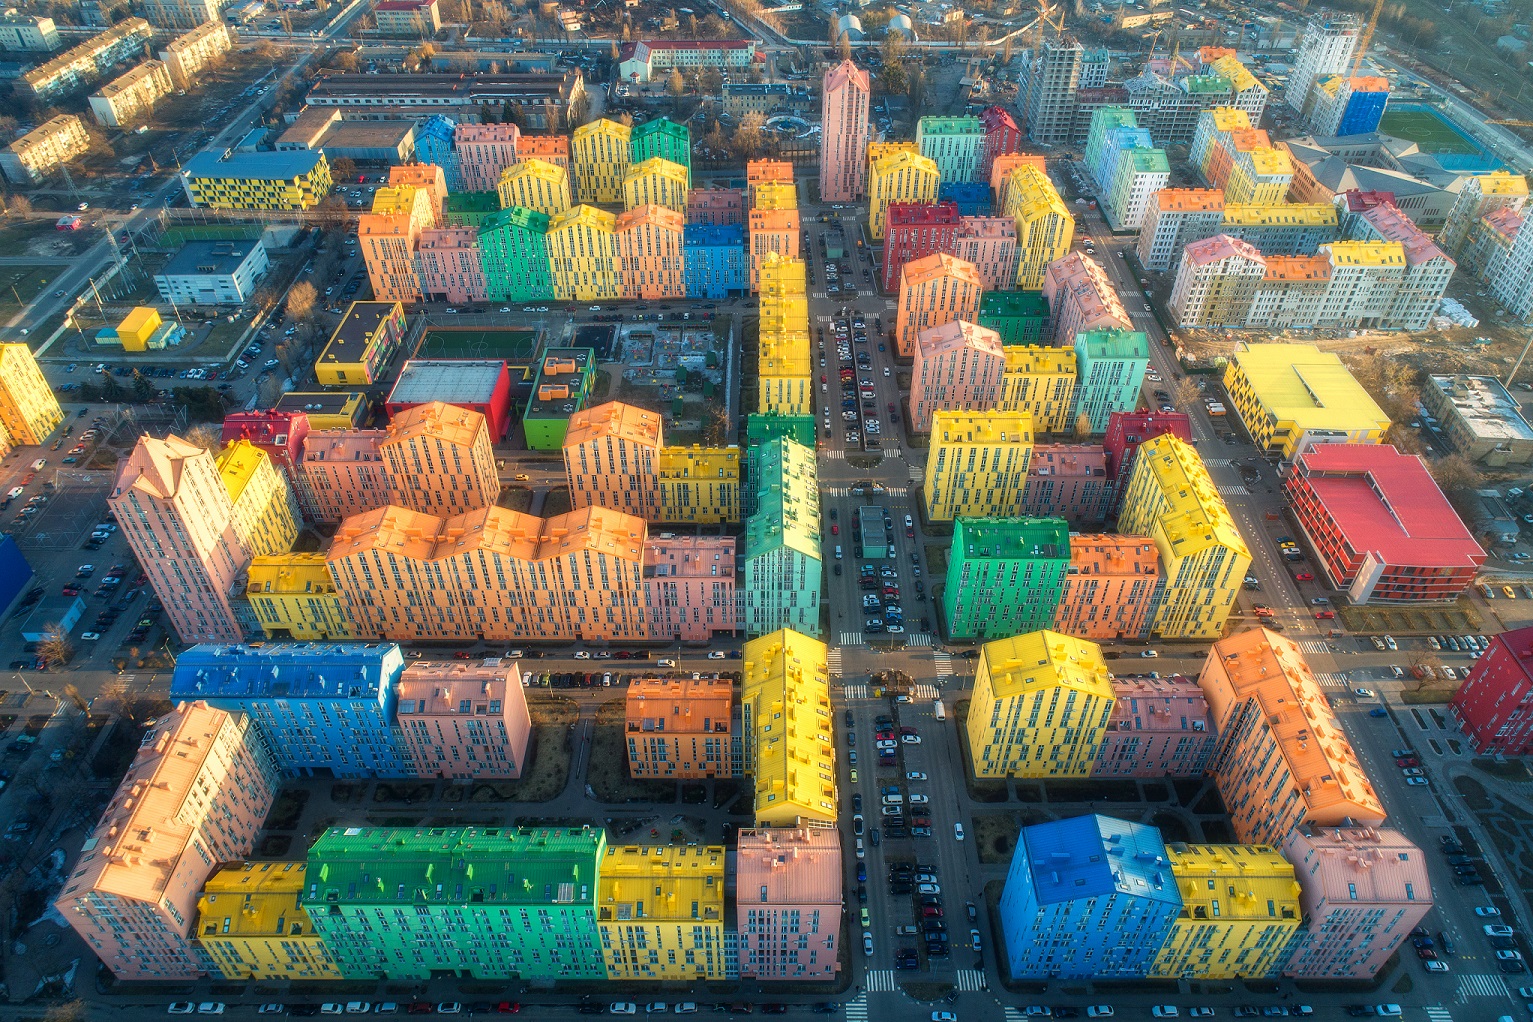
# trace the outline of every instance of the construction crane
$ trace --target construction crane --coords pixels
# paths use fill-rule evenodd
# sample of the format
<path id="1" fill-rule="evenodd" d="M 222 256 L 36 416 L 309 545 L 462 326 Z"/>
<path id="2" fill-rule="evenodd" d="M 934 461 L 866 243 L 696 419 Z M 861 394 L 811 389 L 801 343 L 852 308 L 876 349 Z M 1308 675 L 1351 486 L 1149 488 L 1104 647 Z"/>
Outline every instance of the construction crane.
<path id="1" fill-rule="evenodd" d="M 1351 77 L 1357 75 L 1370 45 L 1384 4 L 1384 0 L 1375 0 L 1366 26 L 1359 39 L 1350 73 Z"/>
<path id="2" fill-rule="evenodd" d="M 1511 127 L 1533 128 L 1533 120 L 1511 119 L 1497 119 L 1495 120 L 1487 120 L 1485 123 Z"/>
<path id="3" fill-rule="evenodd" d="M 1045 36 L 1045 26 L 1054 28 L 1057 37 L 1064 34 L 1064 10 L 1062 5 L 1051 5 L 1044 0 L 1038 0 L 1038 16 L 1033 23 L 1022 30 L 1024 32 L 1036 25 L 1037 30 L 1035 43 L 1033 48 L 1035 53 L 1041 52 Z M 1050 14 L 1057 14 L 1057 21 L 1050 21 Z"/>

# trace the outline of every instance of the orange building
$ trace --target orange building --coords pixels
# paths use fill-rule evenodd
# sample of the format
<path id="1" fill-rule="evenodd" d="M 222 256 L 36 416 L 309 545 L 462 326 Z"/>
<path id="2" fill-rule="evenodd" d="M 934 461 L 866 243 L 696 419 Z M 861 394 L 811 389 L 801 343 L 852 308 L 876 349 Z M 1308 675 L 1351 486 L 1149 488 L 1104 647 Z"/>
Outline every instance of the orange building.
<path id="1" fill-rule="evenodd" d="M 629 772 L 633 778 L 683 779 L 739 776 L 740 752 L 740 721 L 734 711 L 733 682 L 723 678 L 646 678 L 631 682 L 626 700 L 626 732 Z"/>
<path id="2" fill-rule="evenodd" d="M 948 254 L 938 253 L 907 262 L 901 271 L 895 337 L 897 355 L 904 358 L 913 357 L 918 334 L 928 329 L 958 320 L 977 322 L 983 284 L 978 271 L 973 265 Z"/>
<path id="3" fill-rule="evenodd" d="M 623 297 L 633 299 L 662 299 L 686 297 L 683 238 L 685 219 L 682 214 L 663 206 L 650 204 L 639 206 L 618 215 L 614 224 Z"/>
<path id="4" fill-rule="evenodd" d="M 1012 172 L 1019 166 L 1033 166 L 1042 173 L 1046 173 L 1045 157 L 1039 154 L 1003 153 L 995 158 L 991 168 L 989 182 L 993 197 L 992 210 L 1002 210 L 1006 208 L 1007 189 L 1010 182 Z"/>
<path id="5" fill-rule="evenodd" d="M 409 185 L 426 190 L 431 197 L 431 207 L 435 215 L 439 219 L 448 194 L 444 170 L 439 166 L 427 163 L 390 166 L 388 182 L 390 187 Z"/>
<path id="6" fill-rule="evenodd" d="M 784 183 L 792 186 L 794 182 L 793 169 L 791 162 L 766 159 L 749 160 L 746 165 L 747 177 L 747 205 L 753 209 L 757 204 L 757 190 L 759 185 L 767 183 Z"/>
<path id="7" fill-rule="evenodd" d="M 759 290 L 760 269 L 762 261 L 769 252 L 775 252 L 785 258 L 797 259 L 799 255 L 801 222 L 798 210 L 785 208 L 769 209 L 753 208 L 748 215 L 750 286 L 751 291 Z"/>
<path id="8" fill-rule="evenodd" d="M 1148 637 L 1151 620 L 1164 585 L 1160 572 L 1158 550 L 1149 537 L 1099 534 L 1070 535 L 1071 559 L 1055 615 L 1054 630 L 1068 635 L 1096 640 Z"/>
<path id="9" fill-rule="evenodd" d="M 416 255 L 421 233 L 436 226 L 441 205 L 431 188 L 402 184 L 379 189 L 375 194 L 371 211 L 359 216 L 357 232 L 361 251 L 376 301 L 418 302 L 422 297 L 422 287 Z"/>
<path id="10" fill-rule="evenodd" d="M 733 536 L 659 535 L 645 541 L 643 567 L 643 607 L 649 632 L 654 636 L 706 640 L 719 633 L 736 634 L 739 624 L 739 611 L 736 605 L 734 569 L 737 538 Z"/>
<path id="11" fill-rule="evenodd" d="M 1279 845 L 1299 827 L 1375 826 L 1385 821 L 1385 812 L 1307 663 L 1293 641 L 1261 627 L 1215 642 L 1198 681 L 1206 696 L 1219 739 L 1209 765 L 1229 815 L 1238 842 Z"/>
<path id="12" fill-rule="evenodd" d="M 488 426 L 482 413 L 435 401 L 413 407 L 397 415 L 389 425 L 388 434 L 379 447 L 390 483 L 390 503 L 427 513 L 457 513 L 494 505 L 501 491 Z"/>
<path id="13" fill-rule="evenodd" d="M 662 443 L 661 414 L 621 402 L 611 402 L 575 412 L 570 418 L 563 449 L 571 504 L 576 509 L 599 505 L 650 521 L 660 521 L 660 493 L 658 487 L 658 453 Z"/>
<path id="14" fill-rule="evenodd" d="M 570 168 L 570 138 L 565 135 L 532 135 L 522 134 L 517 141 L 517 159 L 536 159 L 563 168 L 567 173 Z"/>
<path id="15" fill-rule="evenodd" d="M 388 434 L 387 430 L 364 429 L 360 430 L 320 430 L 311 432 L 307 437 L 298 467 L 298 496 L 305 520 L 317 523 L 338 523 L 348 517 L 385 506 L 389 501 L 389 483 L 380 448 Z"/>
<path id="16" fill-rule="evenodd" d="M 413 766 L 413 777 L 446 779 L 521 778 L 532 727 L 519 667 L 455 662 L 415 663 L 404 671 L 395 686 L 396 719 L 405 752 Z"/>

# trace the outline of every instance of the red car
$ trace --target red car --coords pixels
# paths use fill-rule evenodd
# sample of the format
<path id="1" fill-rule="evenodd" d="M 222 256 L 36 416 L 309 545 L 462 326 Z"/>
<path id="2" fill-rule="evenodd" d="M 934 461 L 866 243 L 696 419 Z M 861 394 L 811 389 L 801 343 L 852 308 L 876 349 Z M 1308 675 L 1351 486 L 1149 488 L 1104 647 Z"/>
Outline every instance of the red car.
<path id="1" fill-rule="evenodd" d="M 839 526 L 833 523 L 830 528 L 831 534 L 834 536 L 839 535 Z"/>
<path id="2" fill-rule="evenodd" d="M 67 596 L 76 596 L 80 594 L 81 590 L 79 587 L 72 585 L 65 585 L 62 590 L 62 595 Z"/>
<path id="3" fill-rule="evenodd" d="M 473 654 L 465 651 L 456 651 L 453 655 L 454 659 L 468 660 L 473 658 Z"/>
<path id="4" fill-rule="evenodd" d="M 1318 620 L 1326 620 L 1335 618 L 1335 612 L 1328 610 L 1316 612 L 1315 617 Z"/>
<path id="5" fill-rule="evenodd" d="M 1313 581 L 1314 577 L 1312 573 L 1305 572 L 1303 573 L 1298 573 L 1294 576 L 1296 581 L 1306 582 L 1307 581 Z"/>
<path id="6" fill-rule="evenodd" d="M 1395 760 L 1397 767 L 1403 768 L 1419 767 L 1419 760 L 1415 757 L 1402 757 Z"/>

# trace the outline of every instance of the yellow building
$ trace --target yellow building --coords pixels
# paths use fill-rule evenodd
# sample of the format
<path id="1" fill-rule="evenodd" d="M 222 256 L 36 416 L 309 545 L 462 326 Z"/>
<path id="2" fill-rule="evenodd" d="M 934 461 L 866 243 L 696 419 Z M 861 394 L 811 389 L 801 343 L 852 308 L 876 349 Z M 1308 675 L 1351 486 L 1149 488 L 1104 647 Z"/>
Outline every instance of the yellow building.
<path id="1" fill-rule="evenodd" d="M 324 152 L 307 150 L 241 153 L 208 149 L 195 154 L 182 165 L 180 178 L 191 205 L 217 209 L 306 210 L 313 208 L 329 195 L 333 181 Z"/>
<path id="2" fill-rule="evenodd" d="M 125 351 L 145 351 L 153 334 L 162 324 L 162 318 L 156 309 L 149 307 L 134 307 L 115 329 L 118 339 Z"/>
<path id="3" fill-rule="evenodd" d="M 660 448 L 655 459 L 660 504 L 667 512 L 666 521 L 710 524 L 740 521 L 740 451 L 739 447 L 707 448 L 693 445 Z"/>
<path id="4" fill-rule="evenodd" d="M 1295 233 L 1306 228 L 1314 229 L 1312 236 L 1318 239 L 1332 236 L 1339 223 L 1337 207 L 1329 203 L 1292 203 L 1280 202 L 1264 204 L 1226 202 L 1222 222 L 1225 228 L 1234 227 L 1241 228 L 1243 236 L 1248 236 L 1262 228 L 1284 229 Z"/>
<path id="5" fill-rule="evenodd" d="M 64 415 L 54 394 L 42 374 L 29 347 L 25 343 L 0 344 L 0 422 L 15 445 L 41 445 L 63 420 Z"/>
<path id="6" fill-rule="evenodd" d="M 323 386 L 354 386 L 378 382 L 405 341 L 407 326 L 403 306 L 399 300 L 352 302 L 314 362 L 316 380 Z"/>
<path id="7" fill-rule="evenodd" d="M 755 826 L 837 825 L 838 804 L 832 710 L 828 685 L 827 645 L 792 629 L 782 629 L 745 642 L 742 665 L 741 703 L 745 756 L 744 773 L 755 780 Z"/>
<path id="8" fill-rule="evenodd" d="M 216 463 L 233 507 L 232 524 L 237 538 L 250 556 L 286 554 L 291 550 L 299 531 L 300 514 L 295 497 L 285 475 L 275 467 L 266 451 L 244 439 L 231 442 L 217 456 Z"/>
<path id="9" fill-rule="evenodd" d="M 882 240 L 885 233 L 887 208 L 890 203 L 933 203 L 937 201 L 937 194 L 940 183 L 940 173 L 934 161 L 915 152 L 901 150 L 881 157 L 871 164 L 868 184 L 870 233 L 873 240 Z"/>
<path id="10" fill-rule="evenodd" d="M 761 183 L 756 186 L 754 199 L 752 208 L 760 210 L 795 210 L 799 208 L 796 184 L 791 179 L 784 181 L 770 181 Z"/>
<path id="11" fill-rule="evenodd" d="M 552 216 L 567 210 L 571 205 L 571 193 L 568 173 L 565 168 L 536 159 L 527 159 L 504 169 L 497 187 L 501 209 L 517 207 L 538 211 Z"/>
<path id="12" fill-rule="evenodd" d="M 1182 908 L 1149 974 L 1155 978 L 1200 979 L 1272 978 L 1286 959 L 1288 943 L 1301 922 L 1300 889 L 1293 866 L 1274 847 L 1266 845 L 1194 845 L 1175 843 L 1166 846 L 1172 874 L 1181 895 Z"/>
<path id="13" fill-rule="evenodd" d="M 616 219 L 614 215 L 589 205 L 578 205 L 551 218 L 546 238 L 555 297 L 559 300 L 576 301 L 615 300 L 622 296 L 621 268 L 615 231 Z"/>
<path id="14" fill-rule="evenodd" d="M 1098 645 L 1091 641 L 1044 630 L 986 643 L 981 647 L 966 725 L 973 774 L 977 777 L 1088 777 L 1105 736 L 1114 701 L 1111 675 Z"/>
<path id="15" fill-rule="evenodd" d="M 1046 174 L 1036 166 L 1026 164 L 1013 170 L 1007 190 L 1004 214 L 1016 220 L 1018 263 L 1016 285 L 1020 290 L 1042 291 L 1047 265 L 1067 255 L 1072 245 L 1075 222 L 1065 203 Z"/>
<path id="16" fill-rule="evenodd" d="M 195 937 L 224 978 L 232 980 L 340 980 L 342 975 L 299 901 L 305 889 L 306 861 L 261 861 L 223 867 L 206 880 L 198 905 Z"/>
<path id="17" fill-rule="evenodd" d="M 1167 584 L 1150 630 L 1165 639 L 1220 639 L 1228 616 L 1250 566 L 1252 556 L 1195 448 L 1175 436 L 1160 436 L 1140 446 L 1124 495 L 1118 526 L 1119 534 L 1150 536 L 1157 548 Z"/>
<path id="18" fill-rule="evenodd" d="M 814 373 L 808 321 L 806 263 L 800 259 L 783 257 L 772 250 L 761 257 L 759 286 L 761 294 L 759 306 L 758 378 L 759 382 L 757 411 L 799 415 L 813 415 Z"/>
<path id="19" fill-rule="evenodd" d="M 622 197 L 625 209 L 630 210 L 646 205 L 661 205 L 685 216 L 687 212 L 688 183 L 689 177 L 686 167 L 660 157 L 653 157 L 639 163 L 630 165 L 623 176 Z"/>
<path id="20" fill-rule="evenodd" d="M 268 638 L 301 641 L 337 641 L 359 639 L 344 602 L 337 592 L 322 552 L 260 556 L 253 558 L 247 570 L 246 600 Z"/>
<path id="21" fill-rule="evenodd" d="M 893 141 L 889 142 L 867 142 L 866 147 L 866 160 L 869 173 L 874 163 L 887 156 L 900 153 L 920 154 L 919 144 L 914 141 Z"/>
<path id="22" fill-rule="evenodd" d="M 630 142 L 631 130 L 628 126 L 606 119 L 599 119 L 575 129 L 570 141 L 570 160 L 576 198 L 582 203 L 620 203 L 623 199 L 625 176 L 630 163 Z"/>
<path id="23" fill-rule="evenodd" d="M 790 340 L 770 340 L 764 337 L 759 341 L 758 380 L 758 412 L 813 416 L 813 369 L 811 356 L 803 344 L 797 344 Z"/>
<path id="24" fill-rule="evenodd" d="M 724 923 L 725 847 L 689 845 L 608 846 L 600 863 L 597 890 L 597 923 L 608 980 L 720 980 L 725 978 Z"/>
<path id="25" fill-rule="evenodd" d="M 308 415 L 311 431 L 359 428 L 372 411 L 372 403 L 367 393 L 362 391 L 339 392 L 333 391 L 291 391 L 281 397 L 273 407 L 273 411 L 286 412 L 304 411 Z"/>
<path id="26" fill-rule="evenodd" d="M 1005 347 L 1006 364 L 996 410 L 1031 414 L 1033 430 L 1044 433 L 1065 432 L 1074 429 L 1071 413 L 1078 369 L 1074 348 L 1047 347 L 1036 345 L 1010 345 Z"/>
<path id="27" fill-rule="evenodd" d="M 1262 147 L 1250 150 L 1240 150 L 1235 153 L 1224 189 L 1226 204 L 1276 205 L 1285 201 L 1294 173 L 1290 155 L 1286 150 Z"/>
<path id="28" fill-rule="evenodd" d="M 1316 346 L 1303 344 L 1252 344 L 1240 346 L 1225 371 L 1224 386 L 1245 428 L 1257 445 L 1269 453 L 1280 453 L 1284 461 L 1290 461 L 1314 443 L 1319 442 L 1380 443 L 1391 423 L 1388 417 L 1350 373 L 1336 354 L 1320 351 Z"/>
<path id="29" fill-rule="evenodd" d="M 996 411 L 976 412 L 940 410 L 933 415 L 923 492 L 928 518 L 933 521 L 950 521 L 958 517 L 993 518 L 1020 515 L 1034 440 L 1032 415 L 1027 412 Z"/>

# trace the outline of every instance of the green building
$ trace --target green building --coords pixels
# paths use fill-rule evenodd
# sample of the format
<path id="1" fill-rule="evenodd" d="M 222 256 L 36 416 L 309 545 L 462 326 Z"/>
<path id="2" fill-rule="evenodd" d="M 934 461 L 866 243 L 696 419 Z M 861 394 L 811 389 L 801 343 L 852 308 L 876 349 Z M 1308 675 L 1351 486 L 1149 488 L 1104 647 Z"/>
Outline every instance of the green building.
<path id="1" fill-rule="evenodd" d="M 1077 375 L 1071 421 L 1076 421 L 1083 413 L 1090 417 L 1092 433 L 1105 433 L 1111 412 L 1136 409 L 1149 359 L 1148 341 L 1144 332 L 1100 329 L 1076 334 L 1074 342 L 1077 359 Z"/>
<path id="2" fill-rule="evenodd" d="M 1007 638 L 1052 627 L 1061 589 L 1070 564 L 1069 525 L 1061 518 L 1014 517 L 993 519 L 956 519 L 943 600 L 949 636 L 954 640 Z"/>
<path id="3" fill-rule="evenodd" d="M 754 511 L 747 520 L 744 541 L 745 631 L 749 639 L 787 628 L 815 637 L 821 635 L 820 604 L 823 570 L 818 482 L 815 449 L 781 438 L 751 448 L 748 455 L 749 489 L 754 498 Z"/>
<path id="4" fill-rule="evenodd" d="M 441 227 L 463 227 L 478 228 L 492 214 L 500 211 L 499 194 L 491 190 L 490 192 L 463 192 L 449 193 L 445 199 Z"/>
<path id="5" fill-rule="evenodd" d="M 792 415 L 776 412 L 752 413 L 747 416 L 747 447 L 763 444 L 772 439 L 783 437 L 807 447 L 814 448 L 816 441 L 816 425 L 813 415 Z"/>
<path id="6" fill-rule="evenodd" d="M 479 227 L 478 238 L 488 300 L 494 302 L 534 302 L 555 300 L 547 247 L 548 214 L 515 206 L 486 215 Z"/>
<path id="7" fill-rule="evenodd" d="M 586 405 L 594 378 L 595 354 L 594 348 L 545 348 L 523 420 L 527 448 L 535 450 L 562 450 L 570 417 Z"/>
<path id="8" fill-rule="evenodd" d="M 1000 336 L 1003 345 L 1016 345 L 1047 344 L 1050 336 L 1048 304 L 1041 291 L 987 291 L 982 295 L 978 316 L 978 325 L 997 332 Z"/>
<path id="9" fill-rule="evenodd" d="M 682 166 L 686 169 L 690 188 L 690 162 L 691 150 L 690 129 L 665 117 L 661 117 L 633 127 L 630 135 L 631 165 L 636 165 L 649 158 L 659 157 Z"/>
<path id="10" fill-rule="evenodd" d="M 300 902 L 344 977 L 351 980 L 423 981 L 445 975 L 483 980 L 605 980 L 606 974 L 597 923 L 598 872 L 606 848 L 602 828 L 402 828 L 332 827 L 316 840 L 308 852 L 308 886 Z"/>
<path id="11" fill-rule="evenodd" d="M 923 116 L 917 122 L 916 142 L 921 155 L 935 161 L 943 183 L 972 182 L 977 180 L 985 137 L 984 125 L 978 117 Z"/>

